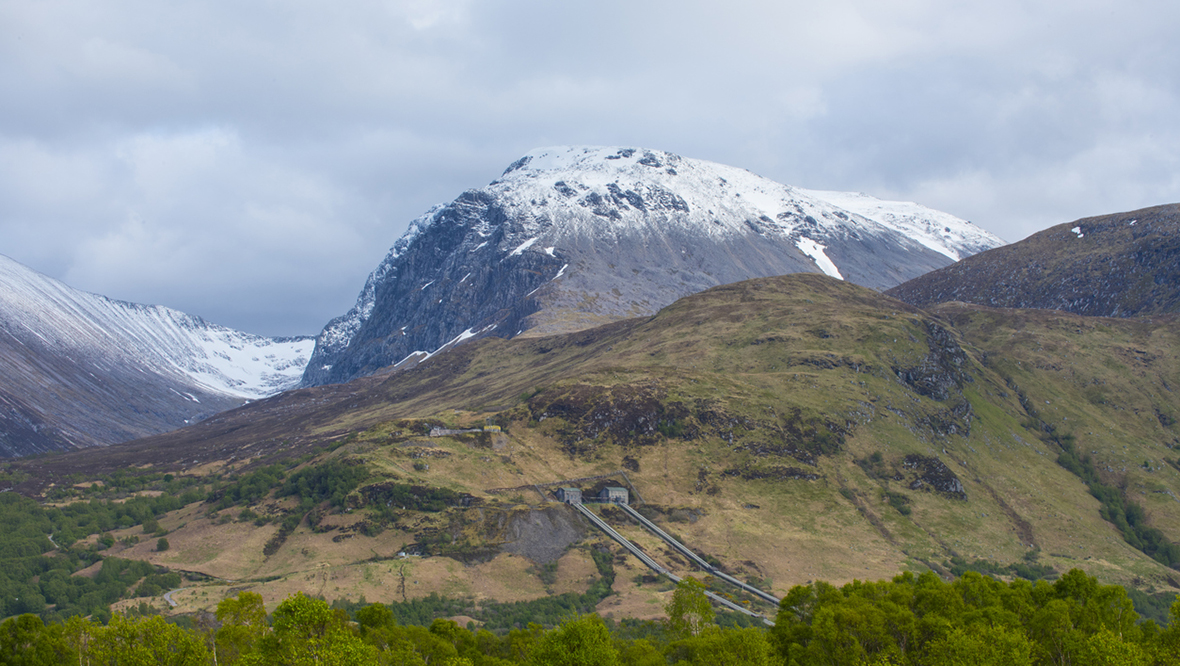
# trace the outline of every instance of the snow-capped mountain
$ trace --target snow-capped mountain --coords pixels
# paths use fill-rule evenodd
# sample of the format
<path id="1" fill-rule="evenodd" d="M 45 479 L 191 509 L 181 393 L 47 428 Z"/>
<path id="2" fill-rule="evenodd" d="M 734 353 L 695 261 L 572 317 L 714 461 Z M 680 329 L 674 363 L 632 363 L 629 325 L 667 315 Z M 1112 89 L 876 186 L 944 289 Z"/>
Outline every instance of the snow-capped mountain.
<path id="1" fill-rule="evenodd" d="M 532 150 L 486 187 L 471 191 L 415 220 L 367 282 L 354 308 L 325 326 L 304 376 L 304 386 L 345 381 L 403 361 L 420 359 L 471 337 L 537 335 L 576 330 L 623 318 L 651 314 L 680 297 L 724 283 L 795 272 L 817 272 L 883 290 L 974 253 L 1004 244 L 1000 239 L 959 218 L 910 203 L 880 201 L 866 195 L 803 190 L 761 178 L 745 170 L 652 150 L 610 147 L 559 147 Z"/>
<path id="2" fill-rule="evenodd" d="M 123 302 L 77 290 L 0 255 L 0 451 L 0 455 L 20 455 L 39 450 L 112 443 L 169 430 L 216 412 L 293 387 L 298 381 L 315 342 L 310 338 L 275 339 L 239 332 L 166 307 Z"/>

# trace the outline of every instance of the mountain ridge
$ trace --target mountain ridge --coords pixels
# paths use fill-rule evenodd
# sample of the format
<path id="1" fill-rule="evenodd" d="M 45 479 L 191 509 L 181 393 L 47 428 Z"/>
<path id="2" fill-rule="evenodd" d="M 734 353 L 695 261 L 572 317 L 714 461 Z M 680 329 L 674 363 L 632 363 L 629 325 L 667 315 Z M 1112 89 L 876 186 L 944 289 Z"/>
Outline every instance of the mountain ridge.
<path id="1" fill-rule="evenodd" d="M 920 307 L 942 302 L 959 301 L 997 307 L 1053 309 L 1084 315 L 1119 317 L 1146 316 L 1180 311 L 1180 204 L 1168 204 L 1133 211 L 1089 217 L 1053 226 L 1016 243 L 982 252 L 956 264 L 930 272 L 886 291 L 890 295 Z"/>
<path id="2" fill-rule="evenodd" d="M 543 335 L 577 330 L 619 319 L 651 314 L 678 298 L 721 284 L 800 271 L 821 272 L 880 290 L 1003 241 L 965 221 L 914 204 L 882 201 L 864 195 L 805 190 L 776 183 L 737 168 L 644 149 L 576 146 L 534 150 L 509 166 L 501 177 L 417 218 L 368 280 L 354 308 L 324 328 L 303 379 L 303 386 L 345 381 L 400 362 L 417 360 L 457 341 L 482 336 Z"/>
<path id="3" fill-rule="evenodd" d="M 9 456 L 118 442 L 176 428 L 231 407 L 290 388 L 297 383 L 312 347 L 311 337 L 271 338 L 240 332 L 170 308 L 121 301 L 77 290 L 0 254 L 0 282 L 6 287 L 0 297 L 0 374 L 6 381 L 0 392 L 0 454 Z"/>

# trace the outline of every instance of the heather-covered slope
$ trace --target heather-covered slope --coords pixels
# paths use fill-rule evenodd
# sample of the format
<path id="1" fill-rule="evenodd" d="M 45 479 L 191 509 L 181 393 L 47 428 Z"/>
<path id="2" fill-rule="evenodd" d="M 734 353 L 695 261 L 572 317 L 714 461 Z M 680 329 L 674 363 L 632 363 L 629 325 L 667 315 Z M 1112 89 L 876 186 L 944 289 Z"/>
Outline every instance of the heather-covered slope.
<path id="1" fill-rule="evenodd" d="M 941 302 L 959 301 L 997 307 L 1054 309 L 1092 316 L 1131 317 L 1180 311 L 1180 203 L 1121 213 L 1087 218 L 1049 228 L 1017 243 L 992 249 L 916 278 L 885 292 L 919 307 Z"/>

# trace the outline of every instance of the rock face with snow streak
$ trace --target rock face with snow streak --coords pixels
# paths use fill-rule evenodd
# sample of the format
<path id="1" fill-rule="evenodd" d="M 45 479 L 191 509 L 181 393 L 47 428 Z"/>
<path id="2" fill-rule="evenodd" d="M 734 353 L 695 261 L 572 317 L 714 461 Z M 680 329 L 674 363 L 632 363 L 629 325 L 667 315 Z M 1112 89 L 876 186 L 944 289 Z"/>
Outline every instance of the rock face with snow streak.
<path id="1" fill-rule="evenodd" d="M 178 428 L 212 414 L 296 386 L 315 342 L 310 338 L 270 338 L 239 332 L 166 307 L 123 302 L 77 290 L 0 255 L 0 456 L 6 457 L 86 446 L 110 444 Z"/>
<path id="2" fill-rule="evenodd" d="M 913 204 L 881 201 L 865 195 L 803 190 L 776 183 L 744 170 L 652 150 L 596 147 L 560 147 L 534 150 L 508 167 L 502 177 L 416 219 L 370 278 L 355 307 L 323 329 L 303 380 L 304 386 L 340 382 L 437 351 L 468 337 L 534 335 L 573 331 L 624 318 L 651 314 L 678 298 L 715 286 L 751 278 L 798 272 L 819 272 L 881 290 L 1003 242 L 966 221 Z"/>

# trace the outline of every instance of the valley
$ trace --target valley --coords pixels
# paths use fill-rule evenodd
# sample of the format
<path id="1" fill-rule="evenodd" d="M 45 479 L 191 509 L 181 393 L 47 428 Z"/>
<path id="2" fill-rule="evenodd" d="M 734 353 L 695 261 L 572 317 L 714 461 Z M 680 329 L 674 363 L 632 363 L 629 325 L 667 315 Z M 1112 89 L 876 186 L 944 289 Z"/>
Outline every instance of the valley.
<path id="1" fill-rule="evenodd" d="M 20 630 L 72 660 L 107 649 L 88 646 L 139 630 L 260 663 L 304 639 L 290 634 L 292 613 L 321 615 L 340 651 L 417 664 L 448 648 L 461 665 L 534 662 L 568 632 L 593 632 L 643 664 L 750 649 L 748 662 L 850 663 L 871 657 L 933 664 L 957 650 L 1011 652 L 1017 663 L 1060 663 L 1087 654 L 1171 654 L 1180 585 L 1180 330 L 1174 296 L 1175 205 L 1079 220 L 1008 245 L 965 221 L 913 204 L 780 185 L 745 171 L 656 151 L 576 146 L 533 150 L 486 187 L 468 191 L 414 221 L 370 276 L 353 307 L 313 339 L 252 337 L 173 310 L 86 295 L 7 260 L 0 353 L 0 454 L 0 547 L 1 661 Z M 1004 605 L 1004 627 L 979 630 L 959 603 L 991 613 Z M 835 616 L 895 627 L 887 632 L 831 624 Z M 244 631 L 263 638 L 233 647 Z M 683 616 L 690 597 L 700 616 Z"/>
<path id="2" fill-rule="evenodd" d="M 1131 545 L 1091 488 L 1113 487 L 1138 520 L 1171 536 L 1180 522 L 1180 430 L 1172 391 L 1180 382 L 1175 315 L 1129 320 L 1080 317 L 1068 313 L 946 304 L 922 310 L 827 276 L 799 274 L 722 286 L 682 299 L 657 314 L 554 337 L 475 340 L 408 369 L 390 371 L 345 384 L 299 389 L 222 414 L 186 429 L 122 445 L 3 463 L 6 487 L 55 502 L 163 490 L 164 474 L 202 490 L 206 498 L 158 519 L 171 547 L 161 552 L 138 525 L 109 531 L 114 556 L 144 560 L 197 577 L 176 594 L 173 614 L 208 610 L 237 589 L 256 591 L 273 604 L 299 589 L 333 600 L 410 601 L 436 594 L 480 605 L 541 600 L 568 593 L 605 617 L 659 617 L 670 589 L 568 507 L 529 488 L 534 484 L 623 472 L 643 498 L 635 508 L 738 579 L 762 582 L 776 597 L 807 581 L 879 580 L 906 571 L 946 574 L 972 567 L 1003 576 L 1053 577 L 1074 568 L 1153 596 L 1178 590 L 1176 570 Z M 679 576 L 693 571 L 687 561 L 623 516 L 607 516 L 614 527 Z M 585 597 L 601 575 L 594 554 L 611 553 L 613 595 Z M 107 493 L 94 483 L 115 475 L 144 478 L 142 490 Z M 1098 475 L 1091 485 L 1062 463 L 1070 451 Z M 430 437 L 432 427 L 481 429 L 491 423 L 502 430 Z"/>

